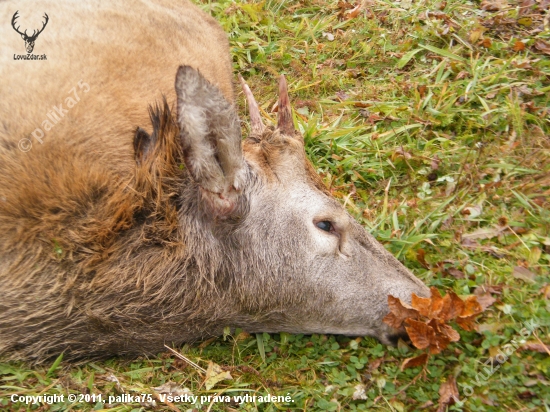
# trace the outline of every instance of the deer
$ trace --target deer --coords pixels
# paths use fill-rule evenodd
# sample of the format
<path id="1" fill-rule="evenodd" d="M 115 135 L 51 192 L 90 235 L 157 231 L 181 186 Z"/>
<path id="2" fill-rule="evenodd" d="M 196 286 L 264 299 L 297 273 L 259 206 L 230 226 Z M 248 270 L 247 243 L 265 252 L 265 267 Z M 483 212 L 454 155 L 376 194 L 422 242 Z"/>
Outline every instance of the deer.
<path id="1" fill-rule="evenodd" d="M 265 124 L 250 87 L 242 77 L 238 79 L 248 107 L 248 126 L 244 138 L 234 90 L 234 77 L 228 37 L 213 17 L 188 1 L 137 2 L 130 10 L 120 3 L 88 4 L 46 0 L 39 4 L 59 21 L 55 41 L 65 46 L 51 49 L 48 65 L 38 61 L 23 66 L 14 60 L 0 66 L 0 86 L 8 92 L 0 102 L 0 308 L 0 359 L 41 363 L 64 352 L 64 360 L 75 361 L 159 353 L 167 345 L 179 345 L 221 335 L 227 328 L 256 333 L 340 334 L 354 336 L 373 336 L 385 344 L 393 344 L 406 333 L 382 322 L 388 311 L 388 294 L 410 303 L 412 294 L 429 297 L 429 289 L 386 249 L 334 198 L 306 155 L 304 137 L 295 127 L 287 78 L 273 79 L 278 91 L 277 124 Z M 70 30 L 73 20 L 86 29 L 91 40 L 82 54 L 82 41 Z M 24 152 L 17 146 L 20 139 L 31 139 L 32 149 Z M 63 113 L 51 127 L 43 126 L 56 110 Z M 0 3 L 0 16 L 9 14 L 10 1 Z M 2 51 L 13 46 L 7 36 L 0 36 Z M 31 137 L 39 126 L 44 131 L 40 140 Z M 147 15 L 149 25 L 139 23 Z"/>

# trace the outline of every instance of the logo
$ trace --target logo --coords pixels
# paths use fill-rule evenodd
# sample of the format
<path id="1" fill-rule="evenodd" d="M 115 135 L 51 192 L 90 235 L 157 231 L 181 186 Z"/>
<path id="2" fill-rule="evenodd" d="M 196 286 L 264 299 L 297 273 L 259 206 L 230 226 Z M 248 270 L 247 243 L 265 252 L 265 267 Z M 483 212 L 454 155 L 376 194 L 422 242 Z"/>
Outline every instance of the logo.
<path id="1" fill-rule="evenodd" d="M 26 48 L 27 54 L 31 54 L 33 51 L 36 39 L 44 29 L 48 23 L 49 19 L 48 15 L 45 12 L 44 15 L 45 21 L 41 29 L 37 31 L 33 29 L 33 33 L 30 37 L 27 33 L 27 29 L 25 32 L 18 31 L 20 26 L 15 27 L 16 21 L 18 17 L 18 11 L 16 11 L 12 19 L 12 26 L 17 33 L 19 33 L 25 42 L 25 46 Z"/>

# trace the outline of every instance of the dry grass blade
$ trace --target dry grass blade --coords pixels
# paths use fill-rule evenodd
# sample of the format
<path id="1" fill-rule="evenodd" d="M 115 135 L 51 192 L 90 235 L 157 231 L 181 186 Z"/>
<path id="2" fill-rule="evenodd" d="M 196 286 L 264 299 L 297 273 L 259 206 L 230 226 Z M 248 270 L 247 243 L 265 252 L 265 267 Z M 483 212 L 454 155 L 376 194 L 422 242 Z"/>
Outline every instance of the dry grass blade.
<path id="1" fill-rule="evenodd" d="M 171 352 L 177 357 L 182 360 L 186 362 L 191 366 L 198 370 L 201 373 L 206 374 L 207 371 L 183 355 L 171 348 L 165 344 L 164 347 L 168 349 Z"/>

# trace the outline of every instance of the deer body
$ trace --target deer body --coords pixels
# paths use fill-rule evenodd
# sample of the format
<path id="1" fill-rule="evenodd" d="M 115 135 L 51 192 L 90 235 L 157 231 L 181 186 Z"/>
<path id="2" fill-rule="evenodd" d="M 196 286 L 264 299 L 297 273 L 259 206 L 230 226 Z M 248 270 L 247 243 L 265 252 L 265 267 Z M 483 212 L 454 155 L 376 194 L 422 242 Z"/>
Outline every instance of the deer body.
<path id="1" fill-rule="evenodd" d="M 429 290 L 380 245 L 330 195 L 305 156 L 303 138 L 294 130 L 285 80 L 280 81 L 278 127 L 264 127 L 251 91 L 244 85 L 251 112 L 251 135 L 241 142 L 240 124 L 233 105 L 232 71 L 227 38 L 216 21 L 188 2 L 143 2 L 126 11 L 123 3 L 107 5 L 44 1 L 38 7 L 48 13 L 52 23 L 40 38 L 49 60 L 31 63 L 1 59 L 0 82 L 3 98 L 0 102 L 0 309 L 0 356 L 9 359 L 28 359 L 38 362 L 64 351 L 67 358 L 96 358 L 114 355 L 135 355 L 160 351 L 164 344 L 177 344 L 219 334 L 225 326 L 241 327 L 250 332 L 338 333 L 375 336 L 387 343 L 400 333 L 383 324 L 388 293 L 406 300 L 414 293 L 425 296 Z M 2 50 L 16 47 L 16 33 L 1 36 Z M 0 17 L 10 19 L 15 8 L 9 1 L 0 4 Z M 30 139 L 33 147 L 24 153 L 17 144 L 23 139 Z M 33 3 L 17 2 L 17 9 L 38 9 Z M 40 127 L 42 144 L 33 135 Z M 70 22 L 78 22 L 78 37 Z"/>

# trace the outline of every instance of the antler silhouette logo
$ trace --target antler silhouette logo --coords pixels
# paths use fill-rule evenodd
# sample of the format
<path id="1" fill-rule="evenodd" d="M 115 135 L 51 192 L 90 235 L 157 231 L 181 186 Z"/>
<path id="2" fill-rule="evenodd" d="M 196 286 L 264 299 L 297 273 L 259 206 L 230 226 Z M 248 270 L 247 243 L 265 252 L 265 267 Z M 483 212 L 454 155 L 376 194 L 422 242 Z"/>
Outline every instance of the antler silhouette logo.
<path id="1" fill-rule="evenodd" d="M 12 19 L 12 26 L 17 33 L 19 33 L 24 40 L 26 49 L 28 54 L 32 53 L 34 46 L 36 40 L 39 34 L 43 31 L 47 24 L 49 19 L 48 14 L 44 13 L 45 22 L 43 23 L 43 27 L 37 32 L 33 29 L 33 34 L 30 36 L 27 35 L 27 30 L 24 32 L 19 31 L 19 26 L 15 27 L 16 21 L 18 17 L 18 11 L 16 11 Z"/>

